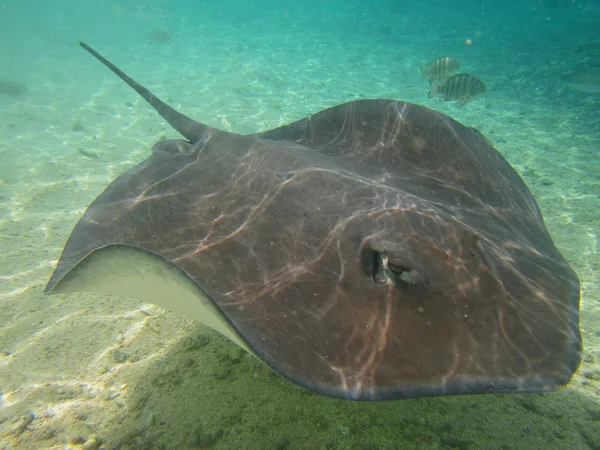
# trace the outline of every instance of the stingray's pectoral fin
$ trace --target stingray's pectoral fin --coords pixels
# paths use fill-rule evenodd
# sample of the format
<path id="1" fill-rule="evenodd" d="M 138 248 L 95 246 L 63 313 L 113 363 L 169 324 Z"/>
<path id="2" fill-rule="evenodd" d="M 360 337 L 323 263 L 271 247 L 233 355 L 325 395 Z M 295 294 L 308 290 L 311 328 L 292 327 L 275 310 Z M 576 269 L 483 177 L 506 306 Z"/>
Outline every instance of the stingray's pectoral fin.
<path id="1" fill-rule="evenodd" d="M 216 330 L 252 354 L 254 354 L 229 321 L 215 304 L 187 274 L 169 261 L 158 255 L 138 247 L 116 244 L 112 244 L 94 250 L 66 273 L 55 285 L 50 288 L 49 293 L 88 292 L 122 296 L 153 303 L 196 320 Z"/>

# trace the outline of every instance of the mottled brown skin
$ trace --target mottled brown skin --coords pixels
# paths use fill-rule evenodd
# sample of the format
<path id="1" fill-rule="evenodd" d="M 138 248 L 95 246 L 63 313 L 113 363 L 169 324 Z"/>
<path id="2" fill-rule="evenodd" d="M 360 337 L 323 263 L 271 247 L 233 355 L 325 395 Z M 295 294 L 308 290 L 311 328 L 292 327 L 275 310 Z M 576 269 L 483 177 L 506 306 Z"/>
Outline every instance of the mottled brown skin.
<path id="1" fill-rule="evenodd" d="M 188 141 L 164 141 L 155 145 L 152 156 L 111 183 L 87 210 L 70 237 L 47 291 L 93 250 L 111 244 L 132 245 L 163 256 L 186 272 L 210 297 L 256 354 L 282 375 L 315 392 L 347 399 L 378 400 L 427 395 L 545 390 L 568 381 L 579 363 L 581 346 L 578 324 L 579 280 L 551 241 L 534 198 L 516 172 L 478 132 L 424 107 L 391 100 L 363 100 L 336 106 L 280 128 L 248 137 L 219 131 L 180 117 L 152 95 L 153 106 L 178 130 L 184 130 Z M 148 99 L 149 93 L 127 77 L 126 81 Z"/>

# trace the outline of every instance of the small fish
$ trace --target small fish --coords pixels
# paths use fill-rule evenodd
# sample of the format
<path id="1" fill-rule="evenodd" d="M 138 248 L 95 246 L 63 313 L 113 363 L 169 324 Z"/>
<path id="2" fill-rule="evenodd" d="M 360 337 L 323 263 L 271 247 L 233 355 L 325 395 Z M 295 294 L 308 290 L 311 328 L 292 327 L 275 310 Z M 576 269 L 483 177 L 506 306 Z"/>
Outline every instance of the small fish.
<path id="1" fill-rule="evenodd" d="M 582 71 L 562 78 L 562 82 L 573 89 L 587 93 L 600 93 L 600 68 L 595 68 Z"/>
<path id="2" fill-rule="evenodd" d="M 596 52 L 600 51 L 600 42 L 586 42 L 588 43 L 581 44 L 575 48 L 575 52 Z"/>
<path id="3" fill-rule="evenodd" d="M 459 101 L 458 107 L 464 106 L 464 105 L 473 98 L 486 91 L 485 86 L 481 80 L 469 74 L 458 74 L 449 78 L 440 80 L 441 83 L 433 84 L 429 93 L 429 99 L 440 94 L 442 97 L 443 101 Z"/>
<path id="4" fill-rule="evenodd" d="M 159 44 L 166 44 L 171 43 L 173 39 L 171 35 L 168 31 L 161 29 L 152 29 L 148 34 L 148 40 L 154 43 Z"/>
<path id="5" fill-rule="evenodd" d="M 430 82 L 436 80 L 450 76 L 460 68 L 460 62 L 456 59 L 449 57 L 441 57 L 429 62 L 425 66 L 421 68 L 421 71 L 423 78 L 429 77 L 428 78 Z"/>

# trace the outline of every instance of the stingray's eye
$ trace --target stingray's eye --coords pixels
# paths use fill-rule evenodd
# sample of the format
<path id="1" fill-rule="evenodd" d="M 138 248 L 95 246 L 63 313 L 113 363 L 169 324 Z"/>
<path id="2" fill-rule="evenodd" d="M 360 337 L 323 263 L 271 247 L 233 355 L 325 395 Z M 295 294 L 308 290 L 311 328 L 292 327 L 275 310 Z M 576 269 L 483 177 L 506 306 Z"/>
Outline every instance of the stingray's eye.
<path id="1" fill-rule="evenodd" d="M 399 276 L 401 276 L 405 271 L 406 273 L 407 269 L 401 265 L 390 262 L 388 262 L 388 267 L 394 275 Z"/>
<path id="2" fill-rule="evenodd" d="M 394 263 L 389 261 L 387 265 L 388 269 L 390 273 L 390 277 L 395 281 L 395 283 L 401 287 L 407 287 L 410 285 L 420 284 L 424 285 L 428 283 L 427 277 L 416 269 L 413 269 L 403 264 Z"/>
<path id="3" fill-rule="evenodd" d="M 388 273 L 387 268 L 388 258 L 387 251 L 379 252 L 375 251 L 373 259 L 373 278 L 376 283 L 381 284 L 386 284 L 388 280 Z"/>
<path id="4" fill-rule="evenodd" d="M 401 288 L 407 288 L 412 285 L 426 285 L 428 281 L 427 277 L 419 271 L 407 266 L 408 265 L 398 262 L 392 262 L 388 253 L 386 250 L 365 249 L 361 257 L 362 261 L 363 270 L 367 276 L 371 278 L 375 283 L 383 285 L 391 283 Z"/>
<path id="5" fill-rule="evenodd" d="M 361 255 L 361 264 L 364 274 L 374 282 L 378 284 L 386 284 L 388 281 L 387 252 L 383 251 L 379 251 L 371 248 L 363 248 Z"/>

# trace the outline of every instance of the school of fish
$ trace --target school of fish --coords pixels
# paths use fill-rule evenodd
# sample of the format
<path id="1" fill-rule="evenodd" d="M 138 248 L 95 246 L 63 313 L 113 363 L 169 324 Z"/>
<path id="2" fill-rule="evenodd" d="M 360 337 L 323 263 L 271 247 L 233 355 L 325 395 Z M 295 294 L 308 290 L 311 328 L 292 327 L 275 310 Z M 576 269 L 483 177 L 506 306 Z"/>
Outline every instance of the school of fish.
<path id="1" fill-rule="evenodd" d="M 439 95 L 443 101 L 457 101 L 460 108 L 471 100 L 486 91 L 486 87 L 482 81 L 476 77 L 472 75 L 464 73 L 456 73 L 460 67 L 460 63 L 457 59 L 449 57 L 440 57 L 425 64 L 421 69 L 423 78 L 427 78 L 430 84 L 429 99 Z"/>

